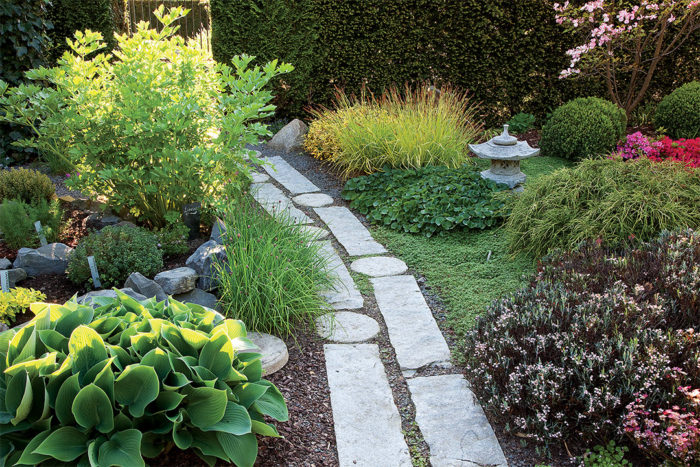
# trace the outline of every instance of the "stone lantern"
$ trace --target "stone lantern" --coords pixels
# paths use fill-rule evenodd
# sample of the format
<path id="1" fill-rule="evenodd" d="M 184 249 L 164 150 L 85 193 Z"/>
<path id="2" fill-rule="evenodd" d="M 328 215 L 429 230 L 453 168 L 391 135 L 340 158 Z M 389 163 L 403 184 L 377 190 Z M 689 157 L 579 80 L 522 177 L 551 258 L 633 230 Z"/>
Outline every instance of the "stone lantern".
<path id="1" fill-rule="evenodd" d="M 503 133 L 499 136 L 493 138 L 487 142 L 479 144 L 469 144 L 469 148 L 473 152 L 480 158 L 491 160 L 491 167 L 487 170 L 481 172 L 482 178 L 493 180 L 494 182 L 506 184 L 512 189 L 519 191 L 522 189 L 521 185 L 525 183 L 526 176 L 520 169 L 520 160 L 535 156 L 539 154 L 540 150 L 530 147 L 526 141 L 519 141 L 508 133 L 508 125 L 504 125 Z"/>

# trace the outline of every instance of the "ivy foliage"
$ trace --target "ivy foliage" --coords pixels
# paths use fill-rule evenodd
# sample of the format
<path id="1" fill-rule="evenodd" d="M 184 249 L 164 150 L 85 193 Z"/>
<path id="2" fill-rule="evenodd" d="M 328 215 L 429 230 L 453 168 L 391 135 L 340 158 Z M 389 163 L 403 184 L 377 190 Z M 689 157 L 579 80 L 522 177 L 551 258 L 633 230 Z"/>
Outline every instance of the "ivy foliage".
<path id="1" fill-rule="evenodd" d="M 410 233 L 421 233 L 427 236 L 460 228 L 483 230 L 497 225 L 504 218 L 503 201 L 493 197 L 495 192 L 503 190 L 508 187 L 482 178 L 478 172 L 466 165 L 453 170 L 443 166 L 430 166 L 417 169 L 405 170 L 393 169 L 349 180 L 344 187 L 343 194 L 344 199 L 349 200 L 352 207 L 368 217 L 370 221 Z"/>

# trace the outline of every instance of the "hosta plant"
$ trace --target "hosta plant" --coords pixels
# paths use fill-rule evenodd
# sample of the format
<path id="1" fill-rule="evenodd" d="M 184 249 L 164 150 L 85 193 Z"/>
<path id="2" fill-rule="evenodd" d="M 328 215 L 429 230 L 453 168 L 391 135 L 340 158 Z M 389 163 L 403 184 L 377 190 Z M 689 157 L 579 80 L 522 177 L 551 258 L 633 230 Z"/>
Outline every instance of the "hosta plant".
<path id="1" fill-rule="evenodd" d="M 274 426 L 265 421 L 265 415 L 284 422 L 289 416 L 282 395 L 272 384 L 263 379 L 259 353 L 238 353 L 252 348 L 243 322 L 223 318 L 213 311 L 194 304 L 183 304 L 173 300 L 168 304 L 151 299 L 140 303 L 117 291 L 117 298 L 95 298 L 96 309 L 70 301 L 64 305 L 35 304 L 31 306 L 36 316 L 26 327 L 0 334 L 0 434 L 1 440 L 0 465 L 55 465 L 59 463 L 98 466 L 144 466 L 144 457 L 152 458 L 171 448 L 192 449 L 210 466 L 218 459 L 241 466 L 253 466 L 257 453 L 256 435 L 279 436 Z"/>

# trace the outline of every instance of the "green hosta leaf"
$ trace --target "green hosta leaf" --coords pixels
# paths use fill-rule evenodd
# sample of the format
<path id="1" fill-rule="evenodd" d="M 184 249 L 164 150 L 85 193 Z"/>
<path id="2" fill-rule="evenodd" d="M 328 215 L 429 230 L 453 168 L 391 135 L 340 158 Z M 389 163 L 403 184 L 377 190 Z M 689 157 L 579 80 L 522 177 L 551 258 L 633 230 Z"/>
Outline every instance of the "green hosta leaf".
<path id="1" fill-rule="evenodd" d="M 73 425 L 75 421 L 72 410 L 72 405 L 75 398 L 81 389 L 78 380 L 78 375 L 72 375 L 62 384 L 57 394 L 55 404 L 55 412 L 57 417 L 62 425 Z"/>
<path id="2" fill-rule="evenodd" d="M 168 441 L 167 437 L 151 432 L 147 432 L 143 434 L 141 442 L 141 453 L 144 457 L 151 458 L 157 457 L 161 453 L 165 447 Z"/>
<path id="3" fill-rule="evenodd" d="M 139 430 L 133 429 L 127 430 L 115 433 L 111 438 L 99 447 L 99 453 L 98 462 L 100 466 L 130 466 L 138 467 L 146 465 L 141 455 L 141 444 L 142 434 Z"/>
<path id="4" fill-rule="evenodd" d="M 150 413 L 156 413 L 164 411 L 169 411 L 177 408 L 182 401 L 186 396 L 177 392 L 173 391 L 162 391 L 156 399 L 148 408 Z"/>
<path id="5" fill-rule="evenodd" d="M 7 365 L 12 365 L 33 359 L 37 352 L 36 346 L 37 336 L 32 323 L 22 328 L 12 339 L 8 347 L 7 360 Z"/>
<path id="6" fill-rule="evenodd" d="M 259 381 L 262 377 L 262 364 L 260 359 L 244 363 L 241 372 L 246 376 L 247 380 L 252 382 Z"/>
<path id="7" fill-rule="evenodd" d="M 217 438 L 224 451 L 233 462 L 239 467 L 249 467 L 254 465 L 258 449 L 256 437 L 252 433 L 239 436 L 221 432 L 217 432 Z"/>
<path id="8" fill-rule="evenodd" d="M 226 391 L 204 387 L 194 388 L 191 393 L 187 395 L 185 402 L 185 407 L 193 425 L 205 429 L 221 421 L 224 416 L 227 405 L 227 398 Z"/>
<path id="9" fill-rule="evenodd" d="M 289 416 L 287 407 L 283 396 L 275 386 L 266 381 L 259 382 L 268 386 L 268 390 L 263 395 L 257 399 L 253 405 L 253 407 L 261 413 L 283 422 L 288 420 Z"/>
<path id="10" fill-rule="evenodd" d="M 45 430 L 34 437 L 27 445 L 22 453 L 21 457 L 17 463 L 27 465 L 36 465 L 50 457 L 46 455 L 36 454 L 32 453 L 49 435 L 51 432 L 51 430 Z"/>
<path id="11" fill-rule="evenodd" d="M 88 447 L 88 459 L 91 466 L 99 466 L 99 447 L 107 441 L 106 437 L 101 436 L 91 442 Z"/>
<path id="12" fill-rule="evenodd" d="M 178 389 L 192 382 L 183 374 L 178 372 L 171 372 L 166 378 L 163 382 L 163 388 L 166 390 L 173 391 Z"/>
<path id="13" fill-rule="evenodd" d="M 10 413 L 15 415 L 11 420 L 11 424 L 16 425 L 26 418 L 32 410 L 33 392 L 30 378 L 26 371 L 22 370 L 11 379 L 6 391 L 5 400 L 6 410 Z"/>
<path id="14" fill-rule="evenodd" d="M 251 419 L 247 410 L 243 407 L 231 401 L 228 400 L 223 418 L 218 422 L 209 427 L 204 431 L 220 431 L 236 435 L 242 435 L 251 432 Z"/>
<path id="15" fill-rule="evenodd" d="M 142 357 L 141 364 L 154 367 L 160 381 L 164 380 L 167 375 L 172 369 L 166 352 L 159 348 L 155 348 Z"/>
<path id="16" fill-rule="evenodd" d="M 108 357 L 104 342 L 98 333 L 94 330 L 86 326 L 82 325 L 76 328 L 71 334 L 69 342 L 69 348 L 70 354 L 73 360 L 73 374 L 80 374 L 79 379 L 91 368 L 96 364 L 106 360 Z"/>
<path id="17" fill-rule="evenodd" d="M 193 438 L 192 434 L 184 427 L 182 422 L 178 422 L 173 425 L 173 441 L 177 447 L 183 450 L 190 448 L 192 444 Z"/>
<path id="18" fill-rule="evenodd" d="M 0 333 L 0 353 L 4 353 L 7 354 L 8 349 L 9 345 L 13 338 L 18 332 L 14 329 L 10 329 L 10 330 Z"/>
<path id="19" fill-rule="evenodd" d="M 227 334 L 223 332 L 216 337 L 208 341 L 201 351 L 199 361 L 200 365 L 205 367 L 211 371 L 218 378 L 224 379 L 230 373 L 235 356 L 232 344 Z"/>
<path id="20" fill-rule="evenodd" d="M 72 405 L 72 412 L 77 423 L 84 428 L 89 429 L 94 428 L 103 433 L 108 433 L 114 429 L 114 421 L 113 408 L 110 400 L 106 393 L 96 385 L 90 384 L 80 390 Z"/>
<path id="21" fill-rule="evenodd" d="M 223 330 L 228 336 L 230 340 L 241 337 L 246 337 L 247 333 L 245 325 L 242 321 L 238 320 L 230 319 L 226 319 L 224 322 L 216 326 L 212 331 L 212 335 L 216 334 L 218 331 Z"/>
<path id="22" fill-rule="evenodd" d="M 95 377 L 93 382 L 97 386 L 103 390 L 107 395 L 112 404 L 114 403 L 114 383 L 115 379 L 113 370 L 112 369 L 112 363 L 116 360 L 113 356 L 112 358 L 108 359 L 104 367 Z"/>
<path id="23" fill-rule="evenodd" d="M 147 309 L 136 300 L 117 289 L 114 289 L 122 305 L 128 310 L 138 315 L 142 315 L 147 313 Z"/>
<path id="24" fill-rule="evenodd" d="M 68 346 L 68 338 L 56 331 L 51 329 L 47 329 L 39 331 L 39 337 L 43 344 L 48 348 L 54 351 L 62 352 L 62 353 L 67 355 L 69 353 Z"/>
<path id="25" fill-rule="evenodd" d="M 94 311 L 91 307 L 85 306 L 80 306 L 75 311 L 65 314 L 57 320 L 55 328 L 56 331 L 66 337 L 70 337 L 74 330 L 81 325 L 86 325 L 90 323 L 94 315 Z"/>
<path id="26" fill-rule="evenodd" d="M 33 451 L 34 453 L 51 457 L 63 462 L 69 462 L 74 460 L 87 451 L 87 438 L 85 434 L 73 427 L 61 427 L 54 431 Z"/>
<path id="27" fill-rule="evenodd" d="M 26 371 L 32 379 L 33 378 L 39 375 L 41 370 L 49 374 L 59 366 L 56 363 L 56 353 L 52 352 L 39 359 L 31 360 L 16 364 L 4 370 L 4 374 L 12 376 L 22 371 Z"/>
<path id="28" fill-rule="evenodd" d="M 197 331 L 185 328 L 181 328 L 180 331 L 183 340 L 193 348 L 198 350 L 205 346 L 210 341 L 209 337 L 205 334 Z"/>
<path id="29" fill-rule="evenodd" d="M 159 393 L 159 384 L 158 377 L 153 367 L 135 364 L 127 367 L 117 379 L 115 383 L 115 397 L 118 402 L 128 407 L 132 416 L 139 417 L 143 415 L 145 407 L 151 402 L 156 399 Z"/>
<path id="30" fill-rule="evenodd" d="M 271 424 L 266 423 L 254 420 L 252 422 L 252 432 L 263 436 L 276 437 L 281 437 L 278 432 L 275 426 Z"/>
<path id="31" fill-rule="evenodd" d="M 239 403 L 247 409 L 248 408 L 267 391 L 268 387 L 264 385 L 255 383 L 245 383 L 235 386 L 233 389 L 233 393 L 239 398 Z"/>
<path id="32" fill-rule="evenodd" d="M 194 430 L 192 446 L 200 451 L 203 456 L 210 457 L 215 457 L 227 461 L 231 461 L 221 446 L 215 432 L 205 432 L 197 430 Z"/>

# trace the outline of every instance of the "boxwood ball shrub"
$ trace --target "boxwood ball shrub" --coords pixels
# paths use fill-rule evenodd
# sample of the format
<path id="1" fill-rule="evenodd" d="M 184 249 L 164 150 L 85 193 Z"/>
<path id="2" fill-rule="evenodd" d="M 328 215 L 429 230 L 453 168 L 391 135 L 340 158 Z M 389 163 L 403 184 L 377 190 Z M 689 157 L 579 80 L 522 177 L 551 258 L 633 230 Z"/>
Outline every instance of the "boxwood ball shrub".
<path id="1" fill-rule="evenodd" d="M 18 199 L 26 203 L 36 203 L 42 200 L 49 201 L 55 196 L 55 188 L 52 182 L 48 176 L 36 170 L 21 168 L 10 170 L 0 170 L 0 202 L 6 199 Z"/>
<path id="2" fill-rule="evenodd" d="M 67 271 L 68 277 L 74 284 L 85 284 L 92 280 L 87 257 L 94 256 L 100 279 L 104 287 L 121 286 L 131 273 L 138 272 L 150 278 L 163 269 L 163 251 L 158 247 L 157 238 L 149 231 L 141 228 L 125 225 L 127 226 L 108 226 L 81 239 L 76 247 L 69 257 Z"/>
<path id="3" fill-rule="evenodd" d="M 452 169 L 441 166 L 429 166 L 424 168 L 406 170 L 391 169 L 366 176 L 351 179 L 345 185 L 342 195 L 344 199 L 349 200 L 352 207 L 362 213 L 372 222 L 387 226 L 393 229 L 411 233 L 421 233 L 427 236 L 456 229 L 486 229 L 499 224 L 506 215 L 503 211 L 504 201 L 494 198 L 494 193 L 509 188 L 481 177 L 479 172 L 468 166 Z"/>
<path id="4" fill-rule="evenodd" d="M 544 126 L 541 133 L 540 147 L 543 155 L 560 157 L 572 160 L 579 160 L 587 157 L 603 155 L 615 149 L 616 144 L 625 134 L 627 120 L 623 109 L 610 102 L 603 99 L 592 97 L 574 99 L 556 109 Z"/>
<path id="5" fill-rule="evenodd" d="M 700 81 L 694 81 L 685 84 L 663 98 L 657 107 L 654 117 L 654 123 L 657 128 L 664 128 L 669 136 L 676 139 L 681 138 L 691 139 L 700 137 Z"/>
<path id="6" fill-rule="evenodd" d="M 118 298 L 98 297 L 96 309 L 71 302 L 61 305 L 36 304 L 31 307 L 37 315 L 26 327 L 0 334 L 0 394 L 0 421 L 3 432 L 3 447 L 0 456 L 3 465 L 42 465 L 145 466 L 144 458 L 156 458 L 162 451 L 191 449 L 210 466 L 218 459 L 240 466 L 253 466 L 257 455 L 257 436 L 279 436 L 275 427 L 265 417 L 286 422 L 288 414 L 283 396 L 273 384 L 261 378 L 262 370 L 259 353 L 240 353 L 255 348 L 247 337 L 243 322 L 224 319 L 214 311 L 194 304 L 183 304 L 173 300 L 157 303 L 153 299 L 140 303 L 117 291 Z"/>
<path id="7" fill-rule="evenodd" d="M 655 240 L 624 251 L 614 250 L 592 240 L 571 253 L 556 253 L 544 259 L 528 286 L 493 303 L 477 321 L 474 328 L 466 334 L 464 350 L 468 378 L 487 410 L 504 418 L 510 430 L 542 443 L 559 445 L 563 441 L 591 442 L 612 439 L 621 440 L 629 405 L 641 396 L 649 407 L 671 407 L 677 399 L 679 386 L 697 388 L 700 380 L 700 334 L 693 331 L 700 323 L 700 268 L 700 232 L 687 229 L 671 233 L 665 232 Z M 693 436 L 692 427 L 685 434 Z"/>
<path id="8" fill-rule="evenodd" d="M 42 301 L 47 297 L 42 292 L 32 289 L 18 287 L 12 288 L 7 292 L 0 291 L 0 322 L 10 326 L 14 322 L 16 315 L 27 311 L 32 303 Z"/>
<path id="9" fill-rule="evenodd" d="M 662 231 L 685 227 L 700 228 L 700 211 L 697 204 L 700 199 L 700 171 L 677 163 L 658 163 L 645 158 L 627 161 L 616 159 L 587 159 L 572 168 L 558 170 L 526 185 L 524 194 L 508 199 L 509 216 L 506 225 L 511 250 L 539 257 L 556 248 L 571 249 L 584 240 L 599 238 L 608 244 L 620 244 L 632 239 L 651 240 Z"/>

